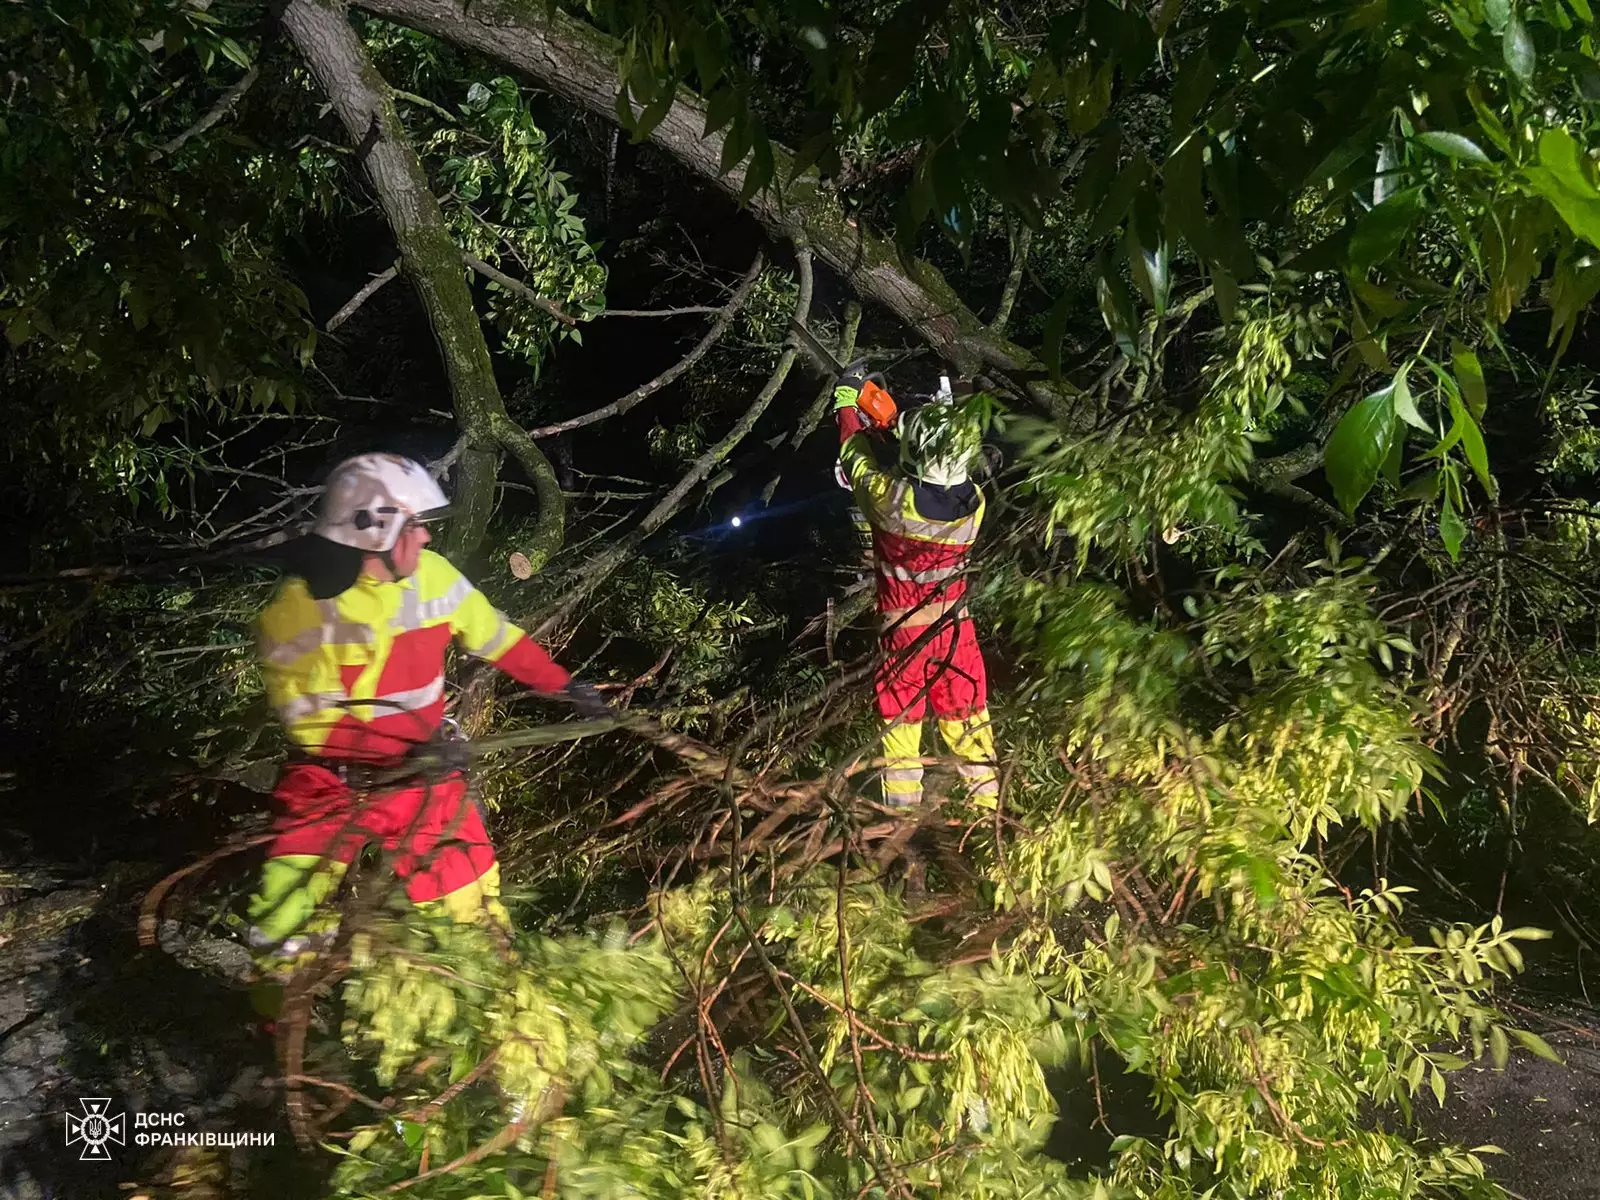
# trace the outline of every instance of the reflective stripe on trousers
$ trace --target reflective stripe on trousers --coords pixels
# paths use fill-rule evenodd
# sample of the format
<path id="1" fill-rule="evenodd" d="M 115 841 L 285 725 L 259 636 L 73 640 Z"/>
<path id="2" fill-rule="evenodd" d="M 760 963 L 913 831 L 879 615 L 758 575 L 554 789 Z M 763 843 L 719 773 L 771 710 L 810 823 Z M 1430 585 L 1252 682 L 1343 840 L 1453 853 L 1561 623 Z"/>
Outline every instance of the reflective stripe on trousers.
<path id="1" fill-rule="evenodd" d="M 991 720 L 986 708 L 966 718 L 946 718 L 937 721 L 941 739 L 951 754 L 959 760 L 957 768 L 971 801 L 979 807 L 995 807 L 999 791 L 996 757 Z M 885 730 L 883 741 L 885 764 L 882 778 L 885 804 L 895 807 L 908 807 L 920 804 L 923 797 L 921 751 L 922 722 L 895 723 Z"/>

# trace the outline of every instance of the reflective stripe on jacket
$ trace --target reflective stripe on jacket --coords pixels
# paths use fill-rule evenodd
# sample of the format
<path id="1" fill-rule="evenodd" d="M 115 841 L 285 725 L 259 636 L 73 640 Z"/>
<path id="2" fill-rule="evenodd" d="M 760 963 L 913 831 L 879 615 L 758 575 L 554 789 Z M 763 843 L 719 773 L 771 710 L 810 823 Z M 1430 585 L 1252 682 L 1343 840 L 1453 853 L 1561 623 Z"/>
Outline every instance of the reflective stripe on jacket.
<path id="1" fill-rule="evenodd" d="M 850 408 L 838 412 L 841 437 L 840 462 L 859 507 L 872 527 L 877 571 L 877 605 L 883 622 L 903 629 L 924 627 L 948 612 L 960 612 L 967 587 L 965 565 L 986 512 L 982 491 L 974 488 L 975 503 L 969 511 L 946 517 L 933 516 L 918 508 L 916 483 L 904 476 L 879 467 L 862 419 Z"/>
<path id="2" fill-rule="evenodd" d="M 259 641 L 268 697 L 291 738 L 304 752 L 328 757 L 393 758 L 430 739 L 443 715 L 445 651 L 453 637 L 467 653 L 492 663 L 528 687 L 547 692 L 561 691 L 570 677 L 442 556 L 424 549 L 415 572 L 401 581 L 381 582 L 363 574 L 354 585 L 334 598 L 316 600 L 300 578 L 287 578 L 259 619 Z"/>

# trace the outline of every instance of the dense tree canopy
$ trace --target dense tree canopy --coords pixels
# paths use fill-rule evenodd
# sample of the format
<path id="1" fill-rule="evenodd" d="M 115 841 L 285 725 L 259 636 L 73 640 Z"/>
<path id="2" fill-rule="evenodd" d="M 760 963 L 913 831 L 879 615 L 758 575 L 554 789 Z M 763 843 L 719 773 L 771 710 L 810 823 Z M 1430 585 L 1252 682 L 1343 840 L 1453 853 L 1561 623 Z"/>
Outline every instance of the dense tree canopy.
<path id="1" fill-rule="evenodd" d="M 1600 72 L 1589 0 L 1247 2 L 696 0 L 23 0 L 0 9 L 0 368 L 7 404 L 0 680 L 13 700 L 0 731 L 24 805 L 74 760 L 110 839 L 132 818 L 188 831 L 169 855 L 250 846 L 282 743 L 262 699 L 249 628 L 333 461 L 379 445 L 425 458 L 455 496 L 450 553 L 505 609 L 638 719 L 583 729 L 461 663 L 451 711 L 494 751 L 480 775 L 521 927 L 514 956 L 470 930 L 441 931 L 355 904 L 341 945 L 294 984 L 280 1039 L 288 1121 L 333 1196 L 550 1196 L 1371 1197 L 1500 1195 L 1472 1149 L 1428 1140 L 1411 1121 L 1469 1060 L 1550 1049 L 1497 1008 L 1494 991 L 1549 928 L 1581 947 L 1600 892 L 1596 508 L 1592 301 L 1600 289 Z M 876 808 L 873 640 L 826 428 L 832 372 L 793 326 L 925 393 L 944 371 L 977 382 L 991 507 L 973 597 L 994 674 L 1004 784 L 998 812 L 951 798 L 908 822 Z M 224 855 L 152 894 L 147 915 L 236 932 L 249 857 Z M 1064 1152 L 1056 1114 L 1087 1096 L 1090 1149 Z"/>

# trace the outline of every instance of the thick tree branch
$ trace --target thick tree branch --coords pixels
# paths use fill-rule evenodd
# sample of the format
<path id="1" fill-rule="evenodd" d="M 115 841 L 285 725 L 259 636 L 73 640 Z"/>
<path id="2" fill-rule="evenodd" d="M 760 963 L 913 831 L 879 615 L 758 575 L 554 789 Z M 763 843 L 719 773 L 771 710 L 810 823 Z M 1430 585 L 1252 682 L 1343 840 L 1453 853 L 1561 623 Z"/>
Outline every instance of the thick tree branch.
<path id="1" fill-rule="evenodd" d="M 596 555 L 577 572 L 578 582 L 532 632 L 536 638 L 543 638 L 569 618 L 595 589 L 630 558 L 641 543 L 667 523 L 699 483 L 734 450 L 760 419 L 786 380 L 797 354 L 797 339 L 791 334 L 770 377 L 735 426 L 717 443 L 700 456 L 675 486 L 652 507 L 636 528 L 610 548 Z M 813 293 L 813 269 L 811 252 L 803 241 L 796 244 L 799 285 L 794 318 L 803 323 L 809 314 Z"/>
<path id="2" fill-rule="evenodd" d="M 1041 378 L 1044 370 L 1033 354 L 986 327 L 935 268 L 923 262 L 904 263 L 891 244 L 857 225 L 810 170 L 789 182 L 794 162 L 789 151 L 774 145 L 775 184 L 749 200 L 749 211 L 764 224 L 787 237 L 804 236 L 820 259 L 843 276 L 860 296 L 880 303 L 913 328 L 960 373 L 1020 377 L 1017 387 L 1065 417 L 1066 396 Z M 524 71 L 554 93 L 608 120 L 616 120 L 617 42 L 589 24 L 550 7 L 513 0 L 387 0 L 355 0 L 363 9 L 476 51 Z M 705 103 L 686 90 L 682 91 L 650 136 L 652 141 L 691 170 L 737 198 L 746 178 L 742 166 L 721 174 L 724 133 L 705 136 Z"/>
<path id="3" fill-rule="evenodd" d="M 576 417 L 528 431 L 529 436 L 535 438 L 549 437 L 583 427 L 628 411 L 650 396 L 668 386 L 685 373 L 721 339 L 747 301 L 764 265 L 764 256 L 758 252 L 751 266 L 727 303 L 719 309 L 707 310 L 718 312 L 718 318 L 707 332 L 685 357 L 661 374 L 617 400 Z"/>
<path id="4" fill-rule="evenodd" d="M 1321 439 L 1305 443 L 1293 450 L 1268 458 L 1255 460 L 1252 465 L 1252 479 L 1268 478 L 1285 481 L 1297 479 L 1323 466 L 1325 448 Z"/>
<path id="5" fill-rule="evenodd" d="M 471 550 L 482 537 L 492 508 L 500 451 L 509 448 L 529 476 L 538 496 L 538 520 L 528 557 L 541 565 L 560 545 L 564 529 L 565 502 L 552 466 L 507 414 L 462 264 L 462 252 L 453 239 L 423 167 L 398 118 L 391 91 L 370 60 L 341 3 L 324 0 L 288 0 L 281 22 L 331 101 L 374 188 L 401 253 L 401 262 L 426 310 L 444 362 L 457 422 L 469 441 L 460 457 L 454 499 L 457 516 L 451 533 L 455 550 Z"/>
<path id="6" fill-rule="evenodd" d="M 1251 462 L 1248 474 L 1249 482 L 1261 491 L 1309 508 L 1334 526 L 1347 527 L 1354 523 L 1343 511 L 1293 482 L 1323 466 L 1325 449 L 1322 441 L 1312 441 L 1283 454 Z"/>
<path id="7" fill-rule="evenodd" d="M 251 66 L 243 77 L 230 86 L 208 112 L 178 135 L 152 150 L 148 160 L 153 163 L 161 158 L 173 155 L 191 139 L 202 134 L 227 117 L 259 78 L 259 67 Z"/>

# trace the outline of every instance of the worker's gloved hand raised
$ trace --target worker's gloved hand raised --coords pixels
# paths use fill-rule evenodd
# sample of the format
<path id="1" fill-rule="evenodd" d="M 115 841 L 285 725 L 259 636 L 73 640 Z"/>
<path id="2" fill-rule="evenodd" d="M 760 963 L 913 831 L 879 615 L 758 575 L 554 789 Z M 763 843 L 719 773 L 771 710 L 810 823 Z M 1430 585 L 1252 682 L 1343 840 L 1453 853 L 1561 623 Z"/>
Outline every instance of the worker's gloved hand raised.
<path id="1" fill-rule="evenodd" d="M 868 360 L 862 357 L 848 365 L 835 381 L 834 400 L 834 410 L 852 407 L 857 404 L 868 374 Z"/>
<path id="2" fill-rule="evenodd" d="M 613 715 L 613 709 L 597 690 L 589 683 L 574 679 L 566 685 L 564 694 L 582 716 L 595 718 Z"/>

